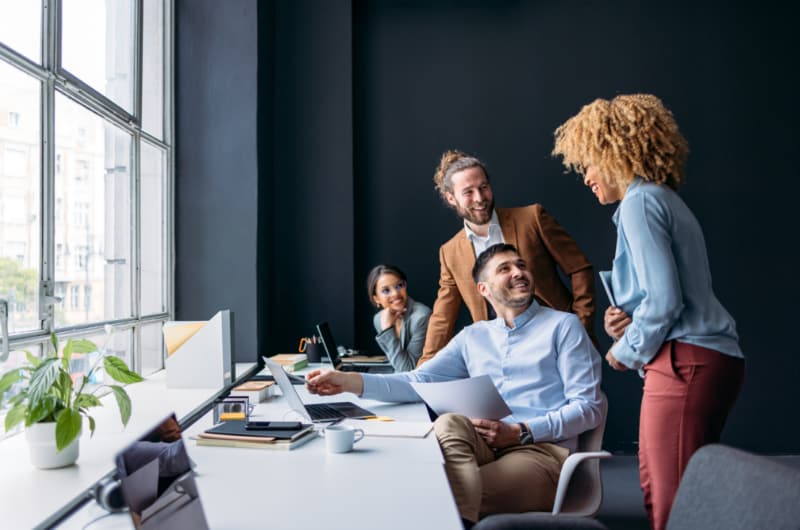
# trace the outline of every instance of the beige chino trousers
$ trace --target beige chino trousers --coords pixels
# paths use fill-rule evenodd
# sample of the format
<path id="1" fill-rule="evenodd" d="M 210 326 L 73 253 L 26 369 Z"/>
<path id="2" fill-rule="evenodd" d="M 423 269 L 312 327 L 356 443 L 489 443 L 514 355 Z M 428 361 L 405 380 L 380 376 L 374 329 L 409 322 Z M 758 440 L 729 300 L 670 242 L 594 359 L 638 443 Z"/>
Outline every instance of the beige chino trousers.
<path id="1" fill-rule="evenodd" d="M 434 430 L 444 456 L 446 472 L 461 518 L 474 522 L 487 515 L 497 513 L 516 513 L 530 511 L 551 511 L 561 468 L 569 450 L 550 443 L 538 443 L 527 445 L 517 445 L 494 451 L 475 430 L 468 417 L 454 414 L 444 414 L 435 421 Z"/>

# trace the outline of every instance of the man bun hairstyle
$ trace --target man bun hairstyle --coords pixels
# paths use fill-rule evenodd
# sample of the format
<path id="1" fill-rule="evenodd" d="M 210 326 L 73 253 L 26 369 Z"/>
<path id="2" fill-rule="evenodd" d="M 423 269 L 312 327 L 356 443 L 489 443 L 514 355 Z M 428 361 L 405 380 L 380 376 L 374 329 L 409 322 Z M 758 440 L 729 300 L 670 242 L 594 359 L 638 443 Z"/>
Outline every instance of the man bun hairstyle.
<path id="1" fill-rule="evenodd" d="M 458 150 L 447 150 L 441 157 L 440 161 L 433 178 L 436 188 L 442 198 L 447 204 L 446 193 L 453 193 L 453 189 L 451 177 L 456 173 L 472 167 L 481 167 L 488 181 L 489 175 L 483 163 L 477 158 Z"/>

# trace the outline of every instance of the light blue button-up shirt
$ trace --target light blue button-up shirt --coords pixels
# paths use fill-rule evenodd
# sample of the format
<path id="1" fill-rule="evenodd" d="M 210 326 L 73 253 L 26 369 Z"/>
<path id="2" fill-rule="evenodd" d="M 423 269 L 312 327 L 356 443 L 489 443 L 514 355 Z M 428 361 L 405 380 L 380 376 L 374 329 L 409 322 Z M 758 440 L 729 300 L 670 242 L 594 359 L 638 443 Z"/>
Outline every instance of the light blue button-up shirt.
<path id="1" fill-rule="evenodd" d="M 630 368 L 639 369 L 653 358 L 665 341 L 675 340 L 711 349 L 736 357 L 742 357 L 734 320 L 713 294 L 710 269 L 703 234 L 697 219 L 676 192 L 666 186 L 646 182 L 637 177 L 629 186 L 613 217 L 618 233 L 616 251 L 611 274 L 611 287 L 617 305 L 632 317 L 632 322 L 611 350 L 617 360 Z"/>
<path id="2" fill-rule="evenodd" d="M 577 448 L 577 435 L 596 426 L 600 422 L 601 401 L 600 387 L 601 377 L 600 357 L 576 315 L 542 307 L 534 300 L 530 307 L 514 319 L 514 328 L 509 328 L 502 318 L 478 322 L 463 329 L 432 359 L 414 371 L 389 375 L 363 374 L 363 397 L 387 401 L 420 401 L 409 382 L 438 382 L 488 375 L 513 413 L 502 420 L 511 423 L 527 422 L 536 442 L 555 442 L 573 451 Z"/>

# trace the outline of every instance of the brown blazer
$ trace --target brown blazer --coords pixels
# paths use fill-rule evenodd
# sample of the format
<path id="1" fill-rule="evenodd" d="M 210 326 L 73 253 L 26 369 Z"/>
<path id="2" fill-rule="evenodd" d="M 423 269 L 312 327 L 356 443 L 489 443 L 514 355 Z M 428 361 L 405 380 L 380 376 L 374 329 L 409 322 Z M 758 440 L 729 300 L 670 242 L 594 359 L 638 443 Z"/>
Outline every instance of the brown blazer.
<path id="1" fill-rule="evenodd" d="M 497 214 L 505 242 L 514 245 L 528 265 L 533 277 L 535 299 L 541 304 L 558 310 L 573 312 L 578 316 L 595 344 L 593 321 L 595 308 L 593 268 L 586 257 L 566 231 L 538 203 L 530 206 L 515 208 L 497 208 Z M 422 356 L 418 362 L 418 366 L 430 359 L 452 338 L 462 299 L 466 305 L 474 322 L 488 319 L 487 304 L 472 278 L 472 269 L 475 263 L 474 248 L 463 228 L 450 240 L 440 247 L 440 285 L 429 323 Z M 557 266 L 570 278 L 572 293 L 568 290 L 559 277 Z"/>

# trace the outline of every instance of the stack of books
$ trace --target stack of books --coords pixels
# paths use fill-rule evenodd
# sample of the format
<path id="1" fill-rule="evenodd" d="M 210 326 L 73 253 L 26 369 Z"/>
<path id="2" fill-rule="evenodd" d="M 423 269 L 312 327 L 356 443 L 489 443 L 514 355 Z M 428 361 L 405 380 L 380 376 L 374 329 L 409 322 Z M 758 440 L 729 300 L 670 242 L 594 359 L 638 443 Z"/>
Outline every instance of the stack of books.
<path id="1" fill-rule="evenodd" d="M 302 353 L 291 354 L 287 353 L 277 354 L 270 358 L 272 361 L 282 365 L 287 372 L 292 372 L 308 367 L 308 362 L 307 355 Z"/>
<path id="2" fill-rule="evenodd" d="M 274 381 L 248 381 L 233 388 L 229 395 L 232 397 L 244 397 L 248 398 L 250 404 L 254 405 L 263 401 L 272 396 L 272 388 L 274 384 Z"/>
<path id="3" fill-rule="evenodd" d="M 302 424 L 297 430 L 262 430 L 250 431 L 245 428 L 246 421 L 228 421 L 207 430 L 197 435 L 196 442 L 198 446 L 214 446 L 246 448 L 286 450 L 292 450 L 306 443 L 316 437 L 317 433 L 311 424 Z"/>

